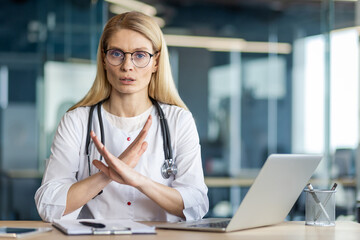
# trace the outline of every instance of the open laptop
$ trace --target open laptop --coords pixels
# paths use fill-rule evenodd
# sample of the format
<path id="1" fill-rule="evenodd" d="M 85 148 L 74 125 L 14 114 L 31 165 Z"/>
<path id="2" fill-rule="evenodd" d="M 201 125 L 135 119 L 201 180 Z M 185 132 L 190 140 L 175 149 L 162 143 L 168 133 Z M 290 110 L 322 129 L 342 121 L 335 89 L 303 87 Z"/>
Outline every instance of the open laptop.
<path id="1" fill-rule="evenodd" d="M 282 222 L 288 214 L 314 172 L 321 160 L 323 156 L 315 155 L 283 154 L 271 154 L 268 158 L 240 205 L 232 219 L 220 218 L 210 218 L 197 221 L 157 224 L 156 228 L 171 229 L 194 230 L 203 231 L 228 232 L 257 227 L 270 225 Z"/>

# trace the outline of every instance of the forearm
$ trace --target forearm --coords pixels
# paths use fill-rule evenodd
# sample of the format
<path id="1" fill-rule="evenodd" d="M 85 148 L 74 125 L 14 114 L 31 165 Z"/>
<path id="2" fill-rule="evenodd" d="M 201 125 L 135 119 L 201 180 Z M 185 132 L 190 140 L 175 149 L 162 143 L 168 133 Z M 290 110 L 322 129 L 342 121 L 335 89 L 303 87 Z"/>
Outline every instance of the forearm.
<path id="1" fill-rule="evenodd" d="M 112 181 L 102 172 L 99 172 L 85 179 L 75 183 L 71 186 L 67 194 L 66 208 L 64 212 L 64 216 L 74 211 L 84 205 L 93 198 L 107 185 Z"/>
<path id="2" fill-rule="evenodd" d="M 139 190 L 155 202 L 161 207 L 169 213 L 183 218 L 185 217 L 183 213 L 184 203 L 181 194 L 177 190 L 159 183 L 155 182 L 150 179 L 145 177 L 143 182 L 138 188 Z"/>

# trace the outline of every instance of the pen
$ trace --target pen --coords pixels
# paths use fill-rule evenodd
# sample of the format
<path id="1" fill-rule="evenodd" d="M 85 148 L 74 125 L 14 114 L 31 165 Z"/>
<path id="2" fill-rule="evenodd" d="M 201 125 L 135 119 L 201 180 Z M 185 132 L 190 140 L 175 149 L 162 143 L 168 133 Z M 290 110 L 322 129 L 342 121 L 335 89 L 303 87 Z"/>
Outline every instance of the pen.
<path id="1" fill-rule="evenodd" d="M 79 223 L 83 225 L 95 228 L 105 228 L 105 225 L 101 223 L 92 222 L 88 221 L 80 221 Z"/>
<path id="2" fill-rule="evenodd" d="M 319 199 L 318 198 L 311 184 L 309 183 L 308 182 L 307 186 L 310 191 L 309 191 L 316 203 L 317 203 L 324 214 L 329 222 L 331 222 L 330 218 L 323 205 Z M 315 218 L 314 219 L 315 221 Z"/>
<path id="3" fill-rule="evenodd" d="M 329 193 L 329 194 L 326 198 L 324 202 L 324 205 L 325 207 L 330 199 L 332 193 Z M 317 221 L 321 214 L 321 211 L 318 211 L 314 219 L 314 221 Z M 334 191 L 337 187 L 337 183 L 334 183 L 331 189 L 330 190 L 330 191 Z"/>

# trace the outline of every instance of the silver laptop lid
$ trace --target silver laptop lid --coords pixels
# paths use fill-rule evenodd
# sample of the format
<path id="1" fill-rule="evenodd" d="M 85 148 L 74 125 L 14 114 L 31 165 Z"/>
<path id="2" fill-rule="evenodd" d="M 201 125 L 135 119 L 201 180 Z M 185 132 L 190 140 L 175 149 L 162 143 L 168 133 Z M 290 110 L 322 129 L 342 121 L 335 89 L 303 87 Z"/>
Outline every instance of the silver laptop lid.
<path id="1" fill-rule="evenodd" d="M 323 157 L 319 155 L 285 154 L 271 154 L 268 158 L 232 219 L 225 231 L 231 231 L 275 224 L 283 221 L 288 214 Z"/>

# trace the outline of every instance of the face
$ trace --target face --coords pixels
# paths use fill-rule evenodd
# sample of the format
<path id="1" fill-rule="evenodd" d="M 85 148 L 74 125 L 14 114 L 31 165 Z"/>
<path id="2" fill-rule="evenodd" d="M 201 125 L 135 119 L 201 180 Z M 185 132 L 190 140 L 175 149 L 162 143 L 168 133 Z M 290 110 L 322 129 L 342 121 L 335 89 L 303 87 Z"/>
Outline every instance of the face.
<path id="1" fill-rule="evenodd" d="M 121 64 L 116 66 L 112 65 L 103 52 L 104 66 L 107 78 L 112 87 L 112 94 L 128 95 L 129 94 L 144 94 L 148 95 L 148 88 L 152 74 L 157 71 L 156 55 L 150 58 L 150 62 L 146 67 L 140 68 L 135 66 L 131 59 L 131 54 L 125 54 L 125 59 Z M 145 51 L 154 54 L 154 50 L 150 41 L 150 40 L 141 34 L 135 31 L 126 29 L 121 29 L 114 34 L 109 38 L 106 50 L 113 49 L 121 50 L 123 52 L 128 52 L 132 53 L 136 51 Z M 118 57 L 121 52 L 118 51 L 114 53 L 111 53 L 113 57 Z M 133 58 L 140 58 L 143 56 L 134 53 Z"/>

